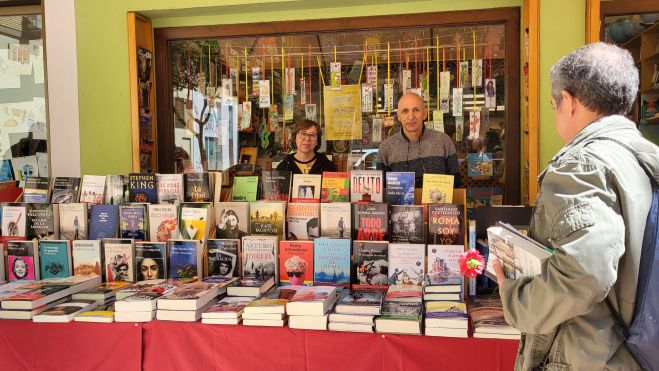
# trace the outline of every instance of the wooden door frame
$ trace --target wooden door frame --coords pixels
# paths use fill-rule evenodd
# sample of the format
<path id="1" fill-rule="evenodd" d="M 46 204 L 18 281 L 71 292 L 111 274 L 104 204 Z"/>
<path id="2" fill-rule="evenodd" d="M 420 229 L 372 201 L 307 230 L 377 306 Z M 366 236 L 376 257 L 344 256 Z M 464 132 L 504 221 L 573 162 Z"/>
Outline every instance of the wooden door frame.
<path id="1" fill-rule="evenodd" d="M 604 26 L 606 17 L 613 16 L 637 14 L 655 13 L 659 12 L 659 3 L 655 0 L 615 0 L 613 1 L 604 1 L 600 3 L 600 12 L 599 16 L 600 20 L 599 34 L 600 40 L 604 40 L 604 33 L 605 31 Z"/>
<path id="2" fill-rule="evenodd" d="M 506 111 L 506 132 L 505 199 L 508 204 L 519 204 L 521 187 L 520 146 L 520 7 L 476 10 L 359 17 L 312 20 L 267 22 L 263 23 L 219 25 L 162 28 L 154 29 L 155 39 L 156 92 L 156 104 L 158 135 L 159 171 L 165 173 L 170 173 L 174 171 L 173 155 L 175 146 L 173 114 L 172 84 L 168 45 L 169 41 L 246 36 L 259 36 L 304 33 L 309 32 L 367 31 L 376 29 L 433 26 L 450 26 L 466 24 L 486 24 L 503 23 L 505 27 L 505 79 L 506 83 L 504 103 Z"/>

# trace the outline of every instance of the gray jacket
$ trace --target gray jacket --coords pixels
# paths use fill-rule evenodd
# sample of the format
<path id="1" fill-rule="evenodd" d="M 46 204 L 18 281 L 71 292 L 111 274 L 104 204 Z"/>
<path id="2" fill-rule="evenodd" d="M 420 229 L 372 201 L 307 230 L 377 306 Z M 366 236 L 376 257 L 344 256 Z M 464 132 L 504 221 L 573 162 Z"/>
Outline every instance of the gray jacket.
<path id="1" fill-rule="evenodd" d="M 516 280 L 506 280 L 501 293 L 506 320 L 523 333 L 518 352 L 516 370 L 546 369 L 551 370 L 631 370 L 640 369 L 629 353 L 614 319 L 604 301 L 607 296 L 627 324 L 631 322 L 635 300 L 640 252 L 646 220 L 651 200 L 651 188 L 649 180 L 633 155 L 618 144 L 608 141 L 592 141 L 598 137 L 612 137 L 638 149 L 655 172 L 659 175 L 659 151 L 656 146 L 643 139 L 633 123 L 622 116 L 608 116 L 588 125 L 550 161 L 549 165 L 539 177 L 540 191 L 529 231 L 535 240 L 555 249 L 555 253 L 547 260 L 540 275 Z"/>

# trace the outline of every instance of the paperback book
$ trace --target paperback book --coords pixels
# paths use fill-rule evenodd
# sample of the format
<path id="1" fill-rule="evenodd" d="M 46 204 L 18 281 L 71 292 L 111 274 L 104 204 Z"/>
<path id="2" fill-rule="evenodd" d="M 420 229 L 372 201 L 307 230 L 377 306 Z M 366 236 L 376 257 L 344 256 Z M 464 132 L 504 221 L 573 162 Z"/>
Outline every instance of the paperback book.
<path id="1" fill-rule="evenodd" d="M 102 204 L 104 199 L 105 184 L 106 180 L 106 176 L 102 175 L 84 175 L 82 181 L 80 189 L 79 203 L 83 203 L 98 204 Z"/>
<path id="2" fill-rule="evenodd" d="M 165 242 L 170 239 L 179 239 L 179 233 L 178 217 L 179 213 L 179 205 L 175 204 L 148 204 L 148 214 L 149 236 L 151 241 L 158 242 Z"/>
<path id="3" fill-rule="evenodd" d="M 237 176 L 233 178 L 232 201 L 244 202 L 255 201 L 257 200 L 258 187 L 259 181 L 258 176 Z"/>
<path id="4" fill-rule="evenodd" d="M 45 203 L 49 203 L 50 197 L 50 178 L 46 177 L 26 177 L 23 195 L 23 202 L 28 203 L 37 203 L 41 204 Z"/>
<path id="5" fill-rule="evenodd" d="M 321 194 L 321 180 L 322 176 L 318 174 L 293 174 L 293 179 L 291 193 L 291 202 L 320 202 Z"/>
<path id="6" fill-rule="evenodd" d="M 320 203 L 288 203 L 286 218 L 287 219 L 286 232 L 287 240 L 311 240 L 320 237 L 319 212 Z"/>
<path id="7" fill-rule="evenodd" d="M 147 204 L 130 203 L 132 204 L 125 204 L 119 205 L 119 232 L 120 238 L 131 239 L 138 241 L 149 241 L 148 229 Z"/>
<path id="8" fill-rule="evenodd" d="M 263 171 L 261 175 L 261 200 L 288 201 L 291 187 L 292 173 L 288 171 Z"/>
<path id="9" fill-rule="evenodd" d="M 26 218 L 27 210 L 25 204 L 13 203 L 10 203 L 2 205 L 2 236 L 21 237 L 26 238 Z"/>
<path id="10" fill-rule="evenodd" d="M 420 205 L 394 205 L 390 206 L 391 242 L 404 243 L 421 244 L 425 243 L 424 212 L 424 207 Z"/>
<path id="11" fill-rule="evenodd" d="M 102 276 L 102 271 L 101 267 L 102 261 L 101 241 L 97 240 L 76 240 L 72 242 L 72 251 L 73 271 L 74 275 L 93 276 Z"/>
<path id="12" fill-rule="evenodd" d="M 385 200 L 390 205 L 414 205 L 415 203 L 414 195 L 415 189 L 415 174 L 412 172 L 387 172 L 386 177 Z"/>
<path id="13" fill-rule="evenodd" d="M 351 290 L 341 290 L 335 309 L 335 313 L 346 314 L 375 315 L 380 315 L 384 294 L 383 290 L 366 290 L 353 289 Z"/>
<path id="14" fill-rule="evenodd" d="M 485 273 L 491 278 L 496 279 L 496 275 L 494 271 L 493 264 L 494 259 L 499 259 L 502 265 L 506 277 L 510 279 L 514 279 L 533 276 L 541 273 L 543 263 L 551 256 L 552 251 L 529 237 L 524 235 L 508 224 L 499 222 L 497 226 L 487 228 L 489 252 L 489 257 L 486 263 L 486 268 Z"/>
<path id="15" fill-rule="evenodd" d="M 59 224 L 60 238 L 71 240 L 87 239 L 87 206 L 82 203 L 72 203 L 68 204 L 59 204 Z"/>
<path id="16" fill-rule="evenodd" d="M 384 241 L 353 241 L 352 262 L 352 289 L 379 289 L 386 290 L 388 282 L 388 242 Z"/>
<path id="17" fill-rule="evenodd" d="M 383 193 L 384 187 L 383 172 L 380 170 L 352 170 L 351 172 L 350 185 L 351 195 L 350 202 L 383 202 Z"/>
<path id="18" fill-rule="evenodd" d="M 39 242 L 40 247 L 39 251 L 40 255 L 40 266 L 41 268 L 40 275 L 42 279 L 51 278 L 61 278 L 71 276 L 73 271 L 72 266 L 72 258 L 69 240 L 43 240 Z"/>
<path id="19" fill-rule="evenodd" d="M 78 202 L 78 196 L 80 184 L 80 178 L 70 177 L 55 177 L 53 184 L 52 194 L 51 199 L 51 203 L 74 203 Z"/>
<path id="20" fill-rule="evenodd" d="M 236 239 L 209 239 L 207 242 L 207 250 L 206 259 L 207 275 L 227 278 L 240 277 L 240 265 L 239 261 L 240 253 L 240 240 Z"/>
<path id="21" fill-rule="evenodd" d="M 204 203 L 182 203 L 180 207 L 179 228 L 182 239 L 205 241 L 209 233 L 210 224 L 209 223 L 211 204 L 203 202 Z"/>
<path id="22" fill-rule="evenodd" d="M 429 221 L 428 219 L 429 237 L 428 242 L 433 244 L 444 245 L 464 245 L 465 241 L 464 210 L 464 205 L 442 204 L 429 204 L 428 209 Z"/>
<path id="23" fill-rule="evenodd" d="M 352 235 L 354 240 L 364 240 L 385 241 L 389 239 L 388 232 L 388 205 L 384 203 L 359 203 L 353 205 L 353 222 Z"/>
<path id="24" fill-rule="evenodd" d="M 409 285 L 421 287 L 423 283 L 425 274 L 425 245 L 421 244 L 390 243 L 388 247 L 389 274 L 388 285 Z"/>
<path id="25" fill-rule="evenodd" d="M 342 286 L 345 288 L 350 288 L 351 252 L 351 239 L 345 239 L 319 238 L 314 240 L 313 252 L 314 256 L 314 278 L 313 280 L 315 285 L 331 285 Z"/>
<path id="26" fill-rule="evenodd" d="M 321 203 L 320 208 L 320 234 L 322 237 L 341 238 L 349 238 L 351 233 L 351 203 L 347 202 L 335 202 L 331 203 Z"/>
<path id="27" fill-rule="evenodd" d="M 129 243 L 124 243 L 107 240 L 103 241 L 103 247 L 105 267 L 105 276 L 107 281 L 121 281 L 134 282 L 135 278 L 134 274 L 135 270 L 135 262 L 134 245 L 131 240 Z"/>
<path id="28" fill-rule="evenodd" d="M 212 202 L 212 196 L 209 173 L 206 172 L 202 173 L 186 173 L 183 175 L 185 192 L 184 202 Z"/>
<path id="29" fill-rule="evenodd" d="M 141 281 L 159 279 L 166 279 L 167 265 L 166 242 L 136 242 L 135 245 L 136 267 L 135 273 L 136 281 Z"/>
<path id="30" fill-rule="evenodd" d="M 278 268 L 278 238 L 275 236 L 245 236 L 242 241 L 242 274 L 243 278 L 249 278 L 259 280 L 263 280 L 268 276 L 274 276 L 277 283 L 279 279 Z"/>
<path id="31" fill-rule="evenodd" d="M 128 177 L 124 175 L 108 175 L 106 178 L 106 183 L 105 204 L 117 205 L 128 202 Z"/>
<path id="32" fill-rule="evenodd" d="M 44 204 L 26 204 L 27 222 L 27 239 L 50 240 L 59 238 L 59 210 L 57 204 Z"/>
<path id="33" fill-rule="evenodd" d="M 423 177 L 422 198 L 421 202 L 424 204 L 429 203 L 429 204 L 438 203 L 451 203 L 453 198 L 454 179 L 454 175 L 435 174 L 425 173 Z"/>
<path id="34" fill-rule="evenodd" d="M 10 282 L 22 280 L 40 280 L 39 264 L 38 241 L 9 241 L 7 245 L 7 255 L 8 277 Z"/>
<path id="35" fill-rule="evenodd" d="M 250 203 L 250 230 L 252 235 L 274 235 L 282 237 L 285 235 L 285 230 L 284 226 L 286 203 L 279 201 L 259 201 Z"/>
<path id="36" fill-rule="evenodd" d="M 115 205 L 101 205 L 93 204 L 90 209 L 89 240 L 95 240 L 105 238 L 115 238 L 118 236 L 119 228 L 119 206 Z"/>
<path id="37" fill-rule="evenodd" d="M 245 202 L 221 202 L 215 204 L 216 220 L 216 238 L 221 239 L 240 239 L 248 234 L 249 230 L 249 203 Z"/>
<path id="38" fill-rule="evenodd" d="M 183 174 L 156 174 L 157 190 L 157 198 L 159 204 L 175 204 L 177 205 L 183 202 L 184 189 L 183 182 Z"/>
<path id="39" fill-rule="evenodd" d="M 128 201 L 138 203 L 157 203 L 157 180 L 155 174 L 147 173 L 130 173 L 128 176 L 128 192 L 129 196 Z"/>
<path id="40" fill-rule="evenodd" d="M 279 271 L 281 271 L 279 285 L 305 285 L 309 286 L 313 285 L 314 260 L 313 249 L 313 241 L 280 241 L 279 246 Z"/>
<path id="41" fill-rule="evenodd" d="M 199 279 L 202 275 L 203 264 L 202 259 L 202 246 L 199 240 L 170 240 L 168 243 L 168 252 L 169 260 L 167 277 L 178 281 L 187 282 Z"/>
<path id="42" fill-rule="evenodd" d="M 323 172 L 322 179 L 321 202 L 325 203 L 334 202 L 350 202 L 350 172 Z"/>

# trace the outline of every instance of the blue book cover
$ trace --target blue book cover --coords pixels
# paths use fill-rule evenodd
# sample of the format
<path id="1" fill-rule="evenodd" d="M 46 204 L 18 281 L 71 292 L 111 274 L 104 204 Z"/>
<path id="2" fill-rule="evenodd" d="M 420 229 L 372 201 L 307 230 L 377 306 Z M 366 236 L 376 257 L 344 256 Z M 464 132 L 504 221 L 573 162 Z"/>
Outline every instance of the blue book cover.
<path id="1" fill-rule="evenodd" d="M 489 152 L 485 153 L 478 152 L 480 153 L 468 153 L 467 156 L 468 167 L 467 168 L 467 173 L 468 177 L 493 176 L 493 166 L 492 153 Z"/>
<path id="2" fill-rule="evenodd" d="M 119 209 L 118 205 L 108 205 L 94 204 L 91 205 L 90 218 L 89 233 L 88 238 L 91 240 L 95 240 L 105 238 L 117 238 L 119 227 Z"/>
<path id="3" fill-rule="evenodd" d="M 385 200 L 390 205 L 414 205 L 415 179 L 415 174 L 412 172 L 387 172 L 386 175 Z"/>
<path id="4" fill-rule="evenodd" d="M 125 204 L 123 205 L 119 205 L 119 230 L 120 238 L 133 239 L 137 241 L 148 241 L 147 209 L 145 204 Z"/>
<path id="5" fill-rule="evenodd" d="M 143 173 L 131 173 L 128 178 L 129 202 L 150 203 L 157 203 L 157 183 L 155 174 Z"/>
<path id="6" fill-rule="evenodd" d="M 314 240 L 314 284 L 345 286 L 348 289 L 350 285 L 351 239 L 340 239 L 318 238 Z"/>
<path id="7" fill-rule="evenodd" d="M 169 265 L 168 278 L 176 280 L 188 280 L 197 278 L 201 276 L 199 271 L 200 267 L 200 249 L 198 241 L 194 240 L 187 240 L 183 241 L 168 241 L 169 257 Z"/>
<path id="8" fill-rule="evenodd" d="M 41 278 L 44 279 L 48 278 L 69 277 L 71 274 L 71 254 L 68 241 L 62 241 L 42 240 L 40 243 L 40 254 Z"/>

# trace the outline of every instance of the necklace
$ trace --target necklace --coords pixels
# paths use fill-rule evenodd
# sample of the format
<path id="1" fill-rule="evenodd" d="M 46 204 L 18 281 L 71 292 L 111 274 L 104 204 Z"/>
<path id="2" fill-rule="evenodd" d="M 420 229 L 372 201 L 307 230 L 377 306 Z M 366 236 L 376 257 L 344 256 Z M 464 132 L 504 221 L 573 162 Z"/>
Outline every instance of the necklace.
<path id="1" fill-rule="evenodd" d="M 316 154 L 314 154 L 314 155 L 311 159 L 307 161 L 303 161 L 299 160 L 293 156 L 295 162 L 299 163 L 300 164 L 307 164 L 312 162 L 315 161 L 316 157 Z"/>

